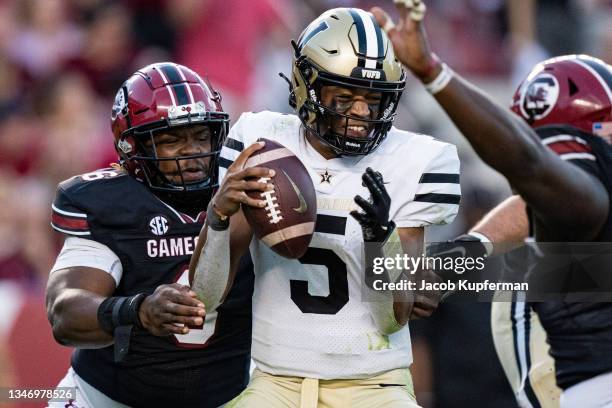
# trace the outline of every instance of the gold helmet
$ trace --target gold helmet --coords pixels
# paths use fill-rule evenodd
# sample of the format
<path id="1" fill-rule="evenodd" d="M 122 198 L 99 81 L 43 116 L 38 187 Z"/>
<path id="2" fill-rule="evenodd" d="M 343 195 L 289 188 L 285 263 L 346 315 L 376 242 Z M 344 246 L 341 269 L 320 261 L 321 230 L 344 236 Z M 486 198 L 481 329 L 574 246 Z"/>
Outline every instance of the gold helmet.
<path id="1" fill-rule="evenodd" d="M 394 119 L 397 106 L 405 85 L 405 73 L 394 55 L 392 45 L 372 14 L 356 8 L 335 8 L 324 13 L 310 24 L 302 33 L 297 42 L 292 41 L 295 54 L 293 60 L 290 102 L 306 129 L 318 137 L 340 155 L 366 155 L 379 146 L 386 136 Z M 358 88 L 381 93 L 380 103 L 375 109 L 371 109 L 371 117 L 367 119 L 354 117 L 337 111 L 321 103 L 321 88 L 328 85 L 350 88 Z M 369 124 L 368 136 L 359 138 L 347 136 L 348 122 L 352 119 Z M 338 119 L 345 119 L 344 134 L 333 133 L 331 124 Z"/>

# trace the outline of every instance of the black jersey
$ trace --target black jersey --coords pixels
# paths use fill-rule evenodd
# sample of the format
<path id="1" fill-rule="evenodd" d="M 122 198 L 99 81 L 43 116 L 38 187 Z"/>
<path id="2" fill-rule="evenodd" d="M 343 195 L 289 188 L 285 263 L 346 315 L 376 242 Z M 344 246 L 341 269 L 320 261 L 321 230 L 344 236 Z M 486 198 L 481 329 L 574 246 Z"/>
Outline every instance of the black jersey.
<path id="1" fill-rule="evenodd" d="M 587 297 L 586 302 L 551 301 L 535 303 L 532 306 L 539 316 L 541 322 L 547 333 L 551 354 L 554 359 L 558 385 L 564 389 L 595 376 L 612 371 L 612 302 L 589 302 Z M 612 147 L 600 137 L 582 132 L 571 127 L 549 127 L 536 130 L 542 142 L 558 154 L 562 159 L 570 161 L 598 179 L 605 187 L 612 198 Z M 559 283 L 572 281 L 572 285 L 588 285 L 588 273 L 579 262 L 573 262 L 558 273 L 565 276 L 555 276 Z M 612 242 L 612 218 L 609 214 L 595 242 Z M 538 220 L 531 216 L 537 237 Z M 539 272 L 536 261 L 535 272 Z M 557 205 L 562 205 L 563 197 Z"/>
<path id="2" fill-rule="evenodd" d="M 135 328 L 131 339 L 129 352 L 122 362 L 114 363 L 113 346 L 99 349 L 76 349 L 72 358 L 72 365 L 77 374 L 90 384 L 114 400 L 135 407 L 169 406 L 216 407 L 236 396 L 247 385 L 250 360 L 251 330 L 251 300 L 253 288 L 252 265 L 248 256 L 243 260 L 235 282 L 225 302 L 214 312 L 208 313 L 202 327 L 191 329 L 187 335 L 153 336 L 145 330 Z M 188 265 L 205 217 L 204 211 L 194 219 L 177 211 L 153 195 L 144 185 L 128 175 L 113 169 L 105 169 L 67 179 L 59 185 L 53 207 L 52 227 L 65 234 L 93 240 L 108 246 L 120 259 L 124 272 L 113 296 L 128 296 L 140 293 L 152 293 L 158 285 L 177 282 L 188 284 Z"/>

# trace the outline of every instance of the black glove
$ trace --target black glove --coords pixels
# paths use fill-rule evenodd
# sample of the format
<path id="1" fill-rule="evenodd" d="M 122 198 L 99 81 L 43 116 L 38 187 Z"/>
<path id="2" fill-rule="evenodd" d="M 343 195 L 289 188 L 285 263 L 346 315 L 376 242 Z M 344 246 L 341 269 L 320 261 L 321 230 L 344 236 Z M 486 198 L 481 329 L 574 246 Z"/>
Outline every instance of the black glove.
<path id="1" fill-rule="evenodd" d="M 370 192 L 370 199 L 369 201 L 358 195 L 354 199 L 356 203 L 360 206 L 363 212 L 355 211 L 351 211 L 350 215 L 358 221 L 361 226 L 363 235 L 364 241 L 368 243 L 377 243 L 384 244 L 394 230 L 395 226 L 394 222 L 389 221 L 389 212 L 391 203 L 391 199 L 388 194 L 384 185 L 382 175 L 368 167 L 362 176 L 363 184 Z"/>
<path id="2" fill-rule="evenodd" d="M 461 258 L 478 258 L 487 256 L 487 250 L 483 242 L 478 238 L 468 234 L 457 236 L 453 241 L 431 243 L 427 245 L 426 252 L 428 257 L 450 258 L 454 259 Z M 456 271 L 442 269 L 434 271 L 444 280 L 457 281 L 462 275 Z"/>

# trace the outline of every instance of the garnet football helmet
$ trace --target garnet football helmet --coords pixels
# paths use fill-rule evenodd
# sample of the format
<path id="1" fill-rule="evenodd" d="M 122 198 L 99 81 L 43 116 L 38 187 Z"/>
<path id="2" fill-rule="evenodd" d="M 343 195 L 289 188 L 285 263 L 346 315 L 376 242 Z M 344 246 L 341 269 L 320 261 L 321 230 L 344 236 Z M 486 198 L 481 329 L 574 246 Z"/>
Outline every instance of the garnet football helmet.
<path id="1" fill-rule="evenodd" d="M 174 197 L 185 196 L 192 196 L 196 193 L 205 193 L 209 196 L 218 184 L 218 156 L 228 130 L 229 116 L 222 110 L 220 94 L 216 91 L 196 73 L 187 67 L 173 63 L 165 62 L 148 65 L 135 73 L 121 86 L 116 96 L 111 115 L 111 125 L 115 141 L 115 146 L 123 166 L 133 176 L 146 183 L 152 190 L 170 194 Z M 154 141 L 155 132 L 193 125 L 201 125 L 208 126 L 212 135 L 210 152 L 195 155 L 164 158 L 158 157 Z M 204 179 L 187 183 L 183 177 L 184 162 L 200 158 L 211 157 L 207 174 Z M 159 165 L 163 161 L 174 161 L 179 171 L 181 182 L 177 184 L 170 181 L 162 172 Z"/>
<path id="2" fill-rule="evenodd" d="M 393 48 L 386 34 L 378 24 L 372 14 L 356 8 L 338 8 L 327 11 L 309 25 L 302 33 L 297 42 L 292 42 L 294 53 L 291 83 L 290 105 L 295 109 L 305 128 L 341 155 L 364 155 L 370 153 L 383 141 L 391 127 L 399 100 L 405 85 L 405 73 L 394 55 Z M 380 92 L 382 97 L 374 117 L 367 119 L 360 118 L 339 112 L 321 103 L 321 88 L 327 85 L 363 89 L 374 92 Z M 346 136 L 349 120 L 369 123 L 370 131 L 366 137 L 358 138 Z M 339 118 L 345 121 L 344 134 L 333 133 L 331 123 Z"/>
<path id="3" fill-rule="evenodd" d="M 519 87 L 515 93 L 511 109 L 525 120 L 533 127 L 538 127 L 548 125 L 569 125 L 589 133 L 600 134 L 601 129 L 612 126 L 612 68 L 601 60 L 585 55 L 568 55 L 547 60 L 535 66 Z"/>

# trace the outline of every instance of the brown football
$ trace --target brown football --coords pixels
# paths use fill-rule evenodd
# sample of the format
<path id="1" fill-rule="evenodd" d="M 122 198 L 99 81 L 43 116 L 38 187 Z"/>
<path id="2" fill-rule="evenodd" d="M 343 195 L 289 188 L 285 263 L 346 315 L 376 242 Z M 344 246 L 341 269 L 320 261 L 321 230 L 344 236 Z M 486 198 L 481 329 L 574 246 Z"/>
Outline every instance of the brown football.
<path id="1" fill-rule="evenodd" d="M 265 141 L 265 146 L 250 157 L 246 163 L 245 168 L 252 167 L 263 167 L 274 169 L 277 174 L 270 180 L 264 180 L 274 185 L 274 189 L 266 192 L 252 191 L 247 193 L 253 198 L 262 199 L 268 203 L 265 208 L 258 208 L 247 206 L 243 206 L 244 213 L 255 235 L 274 251 L 280 255 L 292 259 L 299 258 L 304 255 L 313 236 L 317 212 L 316 205 L 316 194 L 312 180 L 307 170 L 300 160 L 287 148 L 276 142 L 262 138 L 261 141 Z"/>

